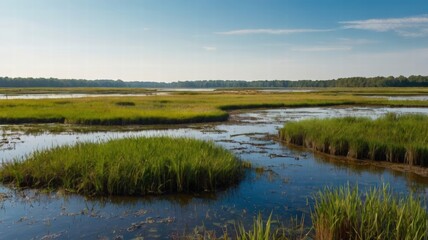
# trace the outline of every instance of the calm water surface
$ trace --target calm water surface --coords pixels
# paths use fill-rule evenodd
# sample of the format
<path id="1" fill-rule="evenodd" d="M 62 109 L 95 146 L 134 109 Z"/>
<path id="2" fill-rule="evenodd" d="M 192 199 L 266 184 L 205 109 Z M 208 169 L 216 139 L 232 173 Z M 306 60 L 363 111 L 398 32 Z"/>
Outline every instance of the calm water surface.
<path id="1" fill-rule="evenodd" d="M 250 225 L 254 216 L 260 213 L 267 217 L 272 211 L 275 219 L 286 221 L 292 217 L 305 215 L 306 223 L 310 224 L 310 208 L 313 204 L 312 195 L 324 187 L 358 183 L 362 189 L 385 183 L 390 184 L 396 192 L 405 194 L 412 190 L 425 197 L 428 189 L 428 182 L 423 178 L 378 168 L 343 163 L 315 155 L 309 151 L 295 150 L 267 138 L 266 134 L 277 134 L 278 128 L 288 121 L 315 117 L 320 118 L 339 116 L 365 116 L 375 118 L 388 112 L 428 114 L 428 108 L 355 108 L 310 108 L 263 110 L 234 114 L 230 122 L 213 125 L 196 125 L 177 129 L 134 131 L 119 132 L 115 131 L 83 133 L 44 133 L 33 135 L 1 128 L 0 159 L 7 161 L 16 158 L 22 158 L 36 150 L 67 144 L 74 144 L 79 141 L 101 141 L 129 136 L 183 136 L 214 141 L 255 165 L 266 169 L 261 174 L 249 169 L 244 180 L 237 186 L 216 194 L 188 195 L 175 195 L 156 197 L 119 197 L 100 199 L 92 199 L 76 195 L 65 195 L 60 192 L 48 194 L 38 193 L 34 191 L 17 192 L 0 185 L 0 192 L 8 197 L 0 201 L 0 238 L 9 239 L 76 238 L 99 239 L 112 239 L 119 237 L 130 239 L 141 236 L 147 239 L 168 239 L 179 234 L 188 233 L 203 226 L 221 233 L 223 226 L 233 227 L 236 220 Z"/>

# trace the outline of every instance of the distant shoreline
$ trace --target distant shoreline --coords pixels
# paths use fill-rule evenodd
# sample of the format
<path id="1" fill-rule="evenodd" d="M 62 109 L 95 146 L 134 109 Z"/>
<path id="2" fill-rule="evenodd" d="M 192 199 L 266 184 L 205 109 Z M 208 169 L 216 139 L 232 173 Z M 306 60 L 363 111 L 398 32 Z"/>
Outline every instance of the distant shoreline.
<path id="1" fill-rule="evenodd" d="M 42 87 L 96 87 L 119 88 L 195 88 L 195 89 L 202 88 L 317 88 L 340 87 L 361 87 L 365 88 L 370 87 L 428 87 L 428 76 L 412 75 L 407 77 L 403 76 L 396 77 L 392 76 L 385 77 L 381 76 L 373 77 L 356 77 L 340 78 L 328 80 L 256 80 L 252 81 L 236 80 L 205 80 L 166 82 L 140 81 L 129 81 L 104 79 L 100 80 L 72 79 L 44 78 L 20 78 L 0 77 L 0 88 L 10 88 L 17 87 L 21 88 Z"/>

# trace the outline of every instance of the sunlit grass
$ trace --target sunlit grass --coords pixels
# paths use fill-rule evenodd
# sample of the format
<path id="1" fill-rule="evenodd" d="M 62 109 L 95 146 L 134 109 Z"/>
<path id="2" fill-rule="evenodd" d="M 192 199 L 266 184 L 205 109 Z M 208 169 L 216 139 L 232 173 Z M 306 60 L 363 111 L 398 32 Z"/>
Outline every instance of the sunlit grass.
<path id="1" fill-rule="evenodd" d="M 254 219 L 253 225 L 251 229 L 246 230 L 244 226 L 241 224 L 238 228 L 238 235 L 237 239 L 242 240 L 265 240 L 276 239 L 276 235 L 275 237 L 274 232 L 272 229 L 272 215 L 270 215 L 266 222 L 263 220 L 261 214 L 259 214 L 256 219 Z"/>
<path id="2" fill-rule="evenodd" d="M 312 217 L 315 231 L 316 239 L 323 240 L 346 239 L 359 239 L 363 240 L 374 239 L 426 239 L 428 232 L 428 215 L 426 211 L 422 206 L 419 200 L 411 196 L 400 198 L 396 197 L 386 185 L 380 188 L 373 188 L 363 194 L 359 192 L 357 187 L 353 188 L 348 186 L 331 189 L 328 188 L 318 193 Z"/>
<path id="3" fill-rule="evenodd" d="M 23 161 L 19 160 L 4 163 L 0 169 L 0 178 L 3 183 L 12 183 L 19 187 L 27 187 L 49 189 L 63 188 L 69 191 L 90 195 L 139 195 L 184 192 L 214 191 L 237 183 L 242 176 L 243 172 L 241 162 L 231 153 L 213 143 L 193 139 L 160 137 L 150 138 L 140 137 L 142 138 L 129 138 L 97 143 L 79 143 L 73 146 L 63 146 L 36 152 Z"/>
<path id="4" fill-rule="evenodd" d="M 406 163 L 411 165 L 428 166 L 428 116 L 415 114 L 405 115 L 397 115 L 392 113 L 375 120 L 367 118 L 349 117 L 325 119 L 313 119 L 287 123 L 280 131 L 280 135 L 281 139 L 289 143 L 304 146 L 325 153 L 359 159 L 367 159 L 379 161 L 384 161 Z"/>
<path id="5" fill-rule="evenodd" d="M 428 101 L 389 101 L 381 99 L 370 99 L 346 94 L 334 93 L 263 93 L 255 91 L 239 91 L 235 92 L 195 93 L 191 92 L 173 93 L 167 96 L 119 97 L 86 98 L 70 99 L 37 99 L 23 100 L 18 99 L 0 100 L 0 124 L 39 123 L 63 123 L 93 125 L 119 125 L 142 124 L 170 124 L 204 122 L 223 121 L 227 120 L 229 115 L 227 111 L 237 109 L 264 108 L 293 107 L 328 106 L 341 105 L 372 105 L 395 106 L 428 106 Z"/>

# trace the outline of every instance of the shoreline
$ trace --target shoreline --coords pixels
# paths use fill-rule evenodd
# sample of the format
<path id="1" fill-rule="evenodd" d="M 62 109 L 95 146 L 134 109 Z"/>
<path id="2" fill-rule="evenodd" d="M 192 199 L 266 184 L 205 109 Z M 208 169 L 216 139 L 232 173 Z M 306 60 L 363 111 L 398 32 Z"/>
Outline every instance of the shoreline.
<path id="1" fill-rule="evenodd" d="M 405 174 L 414 174 L 427 180 L 428 180 L 428 168 L 410 165 L 402 163 L 395 163 L 383 161 L 375 161 L 367 159 L 359 159 L 341 156 L 333 155 L 302 146 L 288 143 L 280 139 L 279 137 L 275 136 L 274 140 L 278 141 L 282 144 L 292 148 L 290 149 L 296 149 L 302 151 L 310 151 L 317 155 L 318 155 L 324 158 L 328 158 L 328 160 L 332 160 L 338 163 L 342 163 L 349 164 L 349 163 L 360 166 L 371 166 L 388 170 L 396 171 Z M 326 159 L 322 159 L 325 161 Z"/>

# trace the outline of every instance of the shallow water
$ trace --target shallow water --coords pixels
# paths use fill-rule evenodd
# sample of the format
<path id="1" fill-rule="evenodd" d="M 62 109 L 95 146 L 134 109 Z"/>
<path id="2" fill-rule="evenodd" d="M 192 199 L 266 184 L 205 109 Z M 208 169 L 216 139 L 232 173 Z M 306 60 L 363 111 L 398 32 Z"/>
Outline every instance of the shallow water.
<path id="1" fill-rule="evenodd" d="M 364 97 L 375 98 L 384 98 L 389 100 L 406 101 L 428 101 L 428 96 L 422 95 L 420 96 L 366 96 Z"/>
<path id="2" fill-rule="evenodd" d="M 309 151 L 304 151 L 284 146 L 266 137 L 267 134 L 277 134 L 278 129 L 287 121 L 316 117 L 321 118 L 337 116 L 360 116 L 377 117 L 389 112 L 405 113 L 412 112 L 428 114 L 428 108 L 312 108 L 261 110 L 232 115 L 230 122 L 213 125 L 192 125 L 178 129 L 116 132 L 66 133 L 45 133 L 34 135 L 26 135 L 21 132 L 0 129 L 1 136 L 8 142 L 1 146 L 0 157 L 4 162 L 16 158 L 21 158 L 35 150 L 66 144 L 73 144 L 79 141 L 101 141 L 129 136 L 149 136 L 160 135 L 192 137 L 214 141 L 232 151 L 243 159 L 251 162 L 255 166 L 264 167 L 264 171 L 257 173 L 253 170 L 248 171 L 244 180 L 236 186 L 216 194 L 155 196 L 149 197 L 118 197 L 102 199 L 89 199 L 82 196 L 72 195 L 65 196 L 61 193 L 42 194 L 32 191 L 16 193 L 5 187 L 0 187 L 0 192 L 10 196 L 0 202 L 0 237 L 7 239 L 21 239 L 50 237 L 71 238 L 111 238 L 122 236 L 126 239 L 143 236 L 147 239 L 168 239 L 178 234 L 191 233 L 195 228 L 203 226 L 221 233 L 224 226 L 233 227 L 234 221 L 242 221 L 248 225 L 259 212 L 266 217 L 272 212 L 275 219 L 286 221 L 292 217 L 305 215 L 306 223 L 310 224 L 310 207 L 313 202 L 311 196 L 325 186 L 332 186 L 358 183 L 361 189 L 388 182 L 396 192 L 403 193 L 414 191 L 423 196 L 427 195 L 428 181 L 410 174 L 399 173 L 379 168 L 344 163 L 316 155 Z"/>

